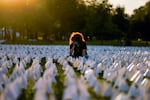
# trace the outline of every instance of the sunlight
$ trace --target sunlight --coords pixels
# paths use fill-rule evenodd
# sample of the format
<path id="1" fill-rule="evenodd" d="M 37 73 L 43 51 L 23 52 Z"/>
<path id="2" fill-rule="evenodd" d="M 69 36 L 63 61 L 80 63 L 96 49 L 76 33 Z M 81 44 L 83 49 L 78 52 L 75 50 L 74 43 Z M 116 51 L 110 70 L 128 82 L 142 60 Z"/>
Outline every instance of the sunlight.
<path id="1" fill-rule="evenodd" d="M 20 5 L 21 7 L 22 4 L 26 4 L 27 0 L 1 0 L 0 3 L 4 6 L 19 6 Z"/>
<path id="2" fill-rule="evenodd" d="M 27 1 L 28 0 L 0 0 L 4 3 L 15 3 Z"/>
<path id="3" fill-rule="evenodd" d="M 20 6 L 20 7 L 24 5 L 26 5 L 26 6 L 35 4 L 38 0 L 0 0 L 0 5 L 7 6 L 14 6 L 12 7 Z"/>

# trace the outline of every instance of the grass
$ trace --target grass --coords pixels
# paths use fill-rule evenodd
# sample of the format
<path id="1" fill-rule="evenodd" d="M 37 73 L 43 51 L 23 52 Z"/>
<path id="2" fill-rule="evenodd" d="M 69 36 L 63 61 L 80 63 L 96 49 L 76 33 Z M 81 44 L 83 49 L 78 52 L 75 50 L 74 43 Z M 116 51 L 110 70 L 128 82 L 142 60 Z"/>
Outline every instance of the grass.
<path id="1" fill-rule="evenodd" d="M 36 90 L 32 89 L 34 85 L 33 81 L 31 80 L 33 79 L 28 79 L 28 85 L 27 89 L 23 89 L 19 97 L 18 96 L 18 100 L 34 100 L 34 97 L 35 91 Z"/>
<path id="2" fill-rule="evenodd" d="M 92 98 L 92 100 L 110 100 L 110 98 L 108 97 L 101 96 L 96 94 L 93 89 L 94 88 L 88 88 L 88 90 Z"/>
<path id="3" fill-rule="evenodd" d="M 27 63 L 25 69 L 25 70 L 29 68 L 30 67 L 31 67 L 33 60 L 31 59 L 30 63 Z"/>
<path id="4" fill-rule="evenodd" d="M 56 100 L 62 100 L 62 98 L 65 86 L 64 88 L 64 81 L 65 75 L 62 73 L 64 73 L 61 67 L 61 65 L 60 65 L 56 62 L 55 61 L 58 72 L 59 75 L 55 77 L 57 82 L 58 83 L 52 83 L 52 87 L 54 91 L 55 97 L 56 95 Z M 18 100 L 34 100 L 34 97 L 36 90 L 33 89 L 34 83 L 32 79 L 28 79 L 28 85 L 27 89 L 23 89 L 22 92 L 19 97 Z M 45 67 L 46 59 L 44 56 L 41 60 L 40 64 L 43 70 L 43 73 L 41 73 L 41 78 L 46 68 Z M 30 67 L 32 63 L 28 63 L 27 67 L 29 68 L 29 65 Z M 49 96 L 51 95 L 47 93 L 47 96 Z"/>
<path id="5" fill-rule="evenodd" d="M 93 87 L 89 87 L 88 89 L 88 93 L 89 92 L 92 99 L 93 100 L 110 100 L 110 98 L 108 97 L 106 97 L 96 94 L 96 92 L 95 92 Z M 72 66 L 75 72 L 79 79 L 81 75 L 81 73 L 78 69 L 77 71 L 77 68 L 74 68 L 72 63 L 68 62 L 70 66 Z M 104 81 L 103 76 L 103 70 L 102 73 L 101 72 L 97 78 L 98 82 L 100 82 Z"/>
<path id="6" fill-rule="evenodd" d="M 96 40 L 94 41 L 87 41 L 87 44 L 90 45 L 113 45 L 117 46 L 121 45 L 121 42 L 116 40 Z"/>
<path id="7" fill-rule="evenodd" d="M 45 65 L 46 61 L 46 57 L 43 57 L 41 60 L 40 64 L 43 70 L 43 73 L 42 71 L 41 76 L 43 76 L 44 72 L 46 69 Z"/>
<path id="8" fill-rule="evenodd" d="M 23 89 L 19 97 L 18 96 L 18 100 L 33 100 L 34 98 L 35 90 L 33 90 L 34 83 L 32 79 L 28 79 L 28 84 L 27 89 Z M 29 69 L 27 68 L 31 67 L 33 61 L 32 59 L 30 63 L 27 63 L 26 67 L 24 68 Z"/>
<path id="9" fill-rule="evenodd" d="M 65 77 L 64 72 L 61 65 L 57 63 L 58 62 L 54 60 L 54 62 L 56 65 L 58 71 L 58 75 L 55 77 L 57 82 L 58 83 L 52 83 L 52 88 L 53 88 L 56 99 L 57 100 L 62 100 L 63 94 L 65 88 L 64 83 Z M 34 97 L 36 90 L 33 89 L 34 83 L 32 79 L 28 79 L 28 84 L 27 89 L 22 89 L 22 91 L 17 100 L 33 100 L 34 98 Z M 110 98 L 108 97 L 101 96 L 100 94 L 96 94 L 93 88 L 91 87 L 89 87 L 88 89 L 88 93 L 89 92 L 92 99 L 93 100 L 110 100 Z M 42 66 L 43 70 L 44 71 L 45 71 L 45 67 L 46 59 L 44 56 L 41 60 L 40 65 Z M 104 81 L 103 77 L 102 79 L 103 73 L 104 72 L 100 73 L 98 77 L 97 78 L 99 82 L 100 82 Z M 81 72 L 79 71 L 75 68 L 74 69 L 74 70 L 76 74 L 78 77 L 78 79 L 81 75 Z M 33 61 L 31 59 L 31 62 L 27 64 L 26 68 L 27 67 L 28 69 L 31 65 Z M 8 73 L 11 74 L 12 72 L 12 68 L 11 70 L 10 68 Z M 49 96 L 51 95 L 47 93 L 47 96 Z M 70 64 L 72 67 L 74 66 L 70 63 Z M 128 84 L 131 84 L 131 82 L 128 82 Z M 42 77 L 42 74 L 41 75 Z"/>
<path id="10" fill-rule="evenodd" d="M 150 40 L 147 45 L 146 41 L 132 41 L 132 44 L 135 46 L 150 46 Z"/>
<path id="11" fill-rule="evenodd" d="M 110 45 L 115 46 L 123 46 L 120 40 L 97 40 L 93 41 L 87 41 L 87 44 L 90 45 L 109 45 L 112 46 Z M 137 41 L 133 40 L 131 43 L 131 46 L 150 46 L 150 42 L 148 42 L 148 44 L 144 41 Z"/>
<path id="12" fill-rule="evenodd" d="M 41 41 L 42 40 L 38 41 L 34 41 L 20 40 L 13 41 L 8 40 L 2 44 L 15 44 L 30 45 L 69 45 L 69 42 L 67 41 L 43 41 L 45 40 Z M 86 45 L 103 45 L 118 46 L 122 46 L 122 44 L 120 40 L 95 40 L 91 41 L 93 40 L 89 40 L 85 42 L 88 44 Z M 150 42 L 149 40 L 148 44 L 144 41 L 134 41 L 133 39 L 132 44 L 132 46 L 150 46 Z"/>
<path id="13" fill-rule="evenodd" d="M 58 75 L 54 78 L 56 78 L 57 83 L 53 83 L 52 86 L 53 87 L 56 98 L 56 100 L 62 100 L 64 89 L 65 88 L 64 83 L 65 78 L 64 71 L 62 69 L 61 65 L 56 62 L 55 61 L 58 72 Z"/>
<path id="14" fill-rule="evenodd" d="M 133 82 L 128 79 L 126 79 L 126 81 L 129 87 L 130 86 L 131 86 L 132 83 Z"/>
<path id="15" fill-rule="evenodd" d="M 23 89 L 19 97 L 18 96 L 18 100 L 34 100 L 34 97 L 36 90 L 33 89 L 33 88 L 35 84 L 33 81 L 33 79 L 28 79 L 28 85 L 27 89 Z M 44 56 L 41 60 L 40 64 L 43 70 L 43 72 L 41 73 L 41 77 L 42 76 L 45 70 L 45 67 L 46 59 Z M 30 63 L 27 63 L 26 68 L 27 70 L 30 66 L 31 67 L 33 61 L 32 59 Z"/>
<path id="16" fill-rule="evenodd" d="M 7 40 L 9 41 L 7 41 L 2 44 L 15 44 L 28 45 L 68 45 L 68 41 L 31 41 L 23 40 L 17 41 L 19 40 L 13 41 Z"/>
<path id="17" fill-rule="evenodd" d="M 8 68 L 8 72 L 7 75 L 6 73 L 7 77 L 11 77 L 10 76 L 13 72 L 15 68 L 15 64 L 13 62 L 13 66 L 10 68 Z"/>
<path id="18" fill-rule="evenodd" d="M 56 99 L 57 100 L 62 100 L 63 94 L 65 88 L 64 83 L 65 77 L 64 72 L 61 65 L 56 62 L 58 61 L 54 61 L 54 62 L 56 65 L 58 71 L 58 75 L 54 78 L 56 78 L 57 83 L 52 83 L 52 88 L 53 88 Z M 33 100 L 34 98 L 34 97 L 36 90 L 33 90 L 34 82 L 33 83 L 32 79 L 28 79 L 28 85 L 27 89 L 23 89 L 19 97 L 18 96 L 18 100 Z M 109 100 L 109 98 L 107 97 L 105 97 L 98 95 L 95 93 L 93 88 L 88 88 L 88 92 L 89 92 L 92 98 L 92 100 Z M 41 64 L 42 68 L 45 68 L 46 59 L 44 56 L 41 60 L 40 66 Z M 75 67 L 74 70 L 77 76 L 80 77 L 81 75 L 80 71 L 78 71 Z M 30 67 L 32 63 L 30 63 L 26 66 L 29 68 L 29 65 Z M 103 74 L 100 74 L 99 78 L 101 78 L 98 80 L 102 80 L 101 75 Z M 46 94 L 49 95 L 51 94 Z M 42 74 L 41 75 L 42 77 Z"/>

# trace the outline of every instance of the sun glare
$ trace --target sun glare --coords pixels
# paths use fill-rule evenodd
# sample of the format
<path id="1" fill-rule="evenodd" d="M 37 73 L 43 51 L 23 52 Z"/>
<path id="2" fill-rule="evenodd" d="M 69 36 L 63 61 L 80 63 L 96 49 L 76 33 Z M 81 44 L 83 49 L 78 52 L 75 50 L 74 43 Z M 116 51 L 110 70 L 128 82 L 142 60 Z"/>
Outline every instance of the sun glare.
<path id="1" fill-rule="evenodd" d="M 11 6 L 15 7 L 16 5 L 16 7 L 20 6 L 20 7 L 24 5 L 35 5 L 33 4 L 37 3 L 38 0 L 0 0 L 0 5 L 7 6 Z"/>
<path id="2" fill-rule="evenodd" d="M 0 0 L 4 3 L 14 3 L 23 2 L 27 0 Z"/>
<path id="3" fill-rule="evenodd" d="M 21 5 L 25 3 L 26 3 L 27 0 L 0 0 L 0 3 L 6 6 L 12 6 L 17 5 Z"/>

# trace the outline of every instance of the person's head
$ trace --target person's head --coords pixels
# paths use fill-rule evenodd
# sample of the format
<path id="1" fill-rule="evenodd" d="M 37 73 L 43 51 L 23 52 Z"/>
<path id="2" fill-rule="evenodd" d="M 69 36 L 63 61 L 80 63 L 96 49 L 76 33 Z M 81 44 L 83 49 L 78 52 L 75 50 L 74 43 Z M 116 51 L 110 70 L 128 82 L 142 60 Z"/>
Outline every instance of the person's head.
<path id="1" fill-rule="evenodd" d="M 70 35 L 70 38 L 69 38 L 69 45 L 71 45 L 74 42 L 74 40 L 76 40 L 76 35 L 78 37 L 81 38 L 79 39 L 80 40 L 80 42 L 85 42 L 85 40 L 83 34 L 79 32 L 72 32 L 72 34 Z M 75 37 L 74 36 L 75 36 Z M 77 40 L 78 40 L 78 39 Z M 81 40 L 80 39 L 81 39 Z"/>
<path id="2" fill-rule="evenodd" d="M 81 35 L 77 34 L 72 37 L 72 41 L 76 41 L 81 42 L 82 40 L 82 39 Z"/>

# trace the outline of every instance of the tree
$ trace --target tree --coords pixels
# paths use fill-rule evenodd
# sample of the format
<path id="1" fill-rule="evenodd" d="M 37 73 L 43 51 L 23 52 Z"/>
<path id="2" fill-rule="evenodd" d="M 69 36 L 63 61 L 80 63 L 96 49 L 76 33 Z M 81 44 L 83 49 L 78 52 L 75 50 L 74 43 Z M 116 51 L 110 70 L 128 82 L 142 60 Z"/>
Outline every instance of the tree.
<path id="1" fill-rule="evenodd" d="M 113 30 L 112 29 L 113 26 L 112 21 L 111 12 L 112 6 L 110 5 L 106 2 L 103 2 L 101 3 L 96 4 L 94 2 L 93 5 L 91 5 L 87 6 L 87 10 L 86 25 L 85 29 L 87 33 L 91 36 L 96 36 L 98 40 L 99 39 L 110 39 L 111 36 L 110 36 Z"/>
<path id="2" fill-rule="evenodd" d="M 126 10 L 122 7 L 117 7 L 115 10 L 115 12 L 113 16 L 113 22 L 116 28 L 115 33 L 116 33 L 116 37 L 119 39 L 123 38 L 121 37 L 128 38 L 129 38 L 130 26 L 129 18 L 127 14 L 125 14 L 124 10 Z"/>
<path id="3" fill-rule="evenodd" d="M 148 2 L 143 6 L 142 6 L 139 8 L 134 10 L 134 14 L 133 14 L 131 19 L 132 23 L 132 32 L 136 35 L 134 35 L 135 37 L 133 38 L 141 38 L 143 40 L 147 41 L 147 44 L 150 39 L 150 29 L 149 31 L 150 23 L 150 12 L 149 14 L 150 10 L 150 1 Z"/>

